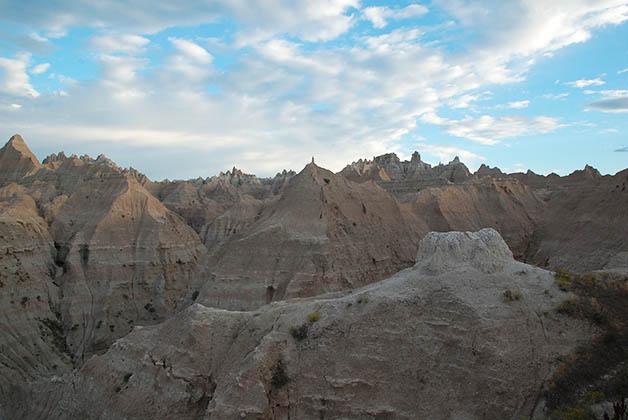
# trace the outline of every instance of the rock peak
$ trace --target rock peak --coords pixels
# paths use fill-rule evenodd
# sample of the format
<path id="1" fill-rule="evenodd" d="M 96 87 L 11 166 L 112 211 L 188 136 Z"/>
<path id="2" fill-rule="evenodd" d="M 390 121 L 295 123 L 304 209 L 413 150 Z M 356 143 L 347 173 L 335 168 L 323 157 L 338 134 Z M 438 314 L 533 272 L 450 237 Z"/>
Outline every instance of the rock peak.
<path id="1" fill-rule="evenodd" d="M 39 166 L 39 162 L 38 160 L 28 147 L 22 137 L 18 134 L 14 134 L 9 140 L 6 144 L 3 149 L 12 149 L 25 157 L 30 159 L 34 161 Z"/>
<path id="2" fill-rule="evenodd" d="M 484 273 L 493 273 L 502 270 L 505 263 L 513 260 L 513 255 L 501 236 L 497 231 L 491 228 L 486 228 L 476 232 L 430 232 L 420 242 L 416 266 L 431 274 L 440 274 L 454 270 L 465 269 L 470 266 Z"/>

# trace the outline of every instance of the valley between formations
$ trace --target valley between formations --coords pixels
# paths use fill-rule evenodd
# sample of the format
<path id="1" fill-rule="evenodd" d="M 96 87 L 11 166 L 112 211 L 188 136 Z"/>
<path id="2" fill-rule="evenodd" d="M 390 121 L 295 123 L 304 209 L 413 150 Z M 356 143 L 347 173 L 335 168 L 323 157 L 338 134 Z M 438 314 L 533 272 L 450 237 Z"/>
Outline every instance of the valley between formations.
<path id="1" fill-rule="evenodd" d="M 40 162 L 19 135 L 13 136 L 0 151 L 0 419 L 534 419 L 557 418 L 569 409 L 600 417 L 628 383 L 628 332 L 624 331 L 628 290 L 628 169 L 607 176 L 588 166 L 567 176 L 507 173 L 482 165 L 474 174 L 457 158 L 445 165 L 430 166 L 415 151 L 410 161 L 400 161 L 394 153 L 354 162 L 336 174 L 311 162 L 298 173 L 284 170 L 272 178 L 259 178 L 236 169 L 205 179 L 154 182 L 133 168 L 123 169 L 104 156 L 50 155 Z"/>

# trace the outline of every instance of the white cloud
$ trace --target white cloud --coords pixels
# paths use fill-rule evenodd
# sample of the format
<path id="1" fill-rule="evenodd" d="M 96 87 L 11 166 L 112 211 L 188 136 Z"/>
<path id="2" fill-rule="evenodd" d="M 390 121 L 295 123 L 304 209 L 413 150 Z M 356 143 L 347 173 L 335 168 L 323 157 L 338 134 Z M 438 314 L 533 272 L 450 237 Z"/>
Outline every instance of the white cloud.
<path id="1" fill-rule="evenodd" d="M 529 119 L 524 116 L 514 116 L 494 117 L 486 115 L 477 118 L 473 118 L 468 116 L 460 120 L 453 120 L 440 117 L 434 113 L 427 113 L 420 118 L 425 123 L 433 124 L 441 126 L 449 134 L 458 137 L 465 138 L 478 143 L 488 145 L 495 145 L 502 139 L 527 135 L 549 133 L 561 127 L 556 118 L 541 116 Z"/>
<path id="2" fill-rule="evenodd" d="M 628 90 L 603 90 L 599 92 L 603 95 L 610 97 L 615 97 L 628 96 Z"/>
<path id="3" fill-rule="evenodd" d="M 29 56 L 23 56 L 17 59 L 0 58 L 0 92 L 11 95 L 20 96 L 38 97 L 39 93 L 34 89 L 30 82 L 26 69 L 28 65 Z"/>
<path id="4" fill-rule="evenodd" d="M 554 100 L 560 100 L 565 98 L 570 95 L 568 94 L 570 93 L 561 93 L 557 94 L 545 94 L 541 96 L 544 98 Z"/>
<path id="5" fill-rule="evenodd" d="M 394 9 L 384 6 L 373 6 L 364 8 L 362 11 L 363 18 L 370 21 L 375 28 L 384 28 L 387 24 L 387 20 L 391 19 L 393 20 L 404 19 L 421 16 L 427 13 L 428 11 L 427 7 L 417 4 L 412 4 L 400 9 Z"/>
<path id="6" fill-rule="evenodd" d="M 179 38 L 169 37 L 168 39 L 175 47 L 179 51 L 188 58 L 202 64 L 207 64 L 211 63 L 213 58 L 211 54 L 206 50 L 202 47 L 195 43 L 191 41 Z"/>
<path id="7" fill-rule="evenodd" d="M 448 162 L 452 160 L 457 156 L 461 159 L 461 161 L 473 168 L 479 166 L 478 163 L 486 159 L 485 157 L 476 154 L 470 151 L 452 146 L 443 145 L 421 144 L 418 147 L 418 152 L 425 153 L 435 156 L 439 159 L 439 162 Z M 432 161 L 431 163 L 437 163 Z"/>
<path id="8" fill-rule="evenodd" d="M 447 133 L 485 144 L 494 144 L 506 138 L 553 131 L 561 126 L 555 117 L 489 116 L 451 120 L 438 117 L 440 107 L 474 108 L 488 86 L 522 80 L 539 55 L 588 38 L 593 29 L 623 20 L 617 0 L 554 0 L 551 5 L 539 0 L 526 0 L 474 2 L 449 0 L 434 0 L 452 11 L 456 26 L 473 34 L 452 52 L 424 35 L 431 28 L 402 25 L 375 37 L 367 32 L 351 32 L 339 42 L 316 44 L 308 43 L 332 40 L 349 31 L 367 13 L 358 0 L 262 0 L 258 1 L 222 0 L 182 5 L 156 0 L 147 8 L 136 2 L 108 1 L 106 10 L 94 3 L 63 0 L 53 3 L 43 2 L 27 14 L 18 4 L 5 6 L 0 21 L 12 20 L 55 36 L 76 25 L 98 28 L 99 33 L 86 44 L 98 53 L 90 55 L 102 69 L 102 80 L 64 81 L 63 88 L 25 105 L 29 112 L 0 113 L 0 127 L 11 132 L 22 130 L 27 137 L 41 136 L 56 144 L 74 143 L 70 147 L 82 147 L 82 138 L 100 146 L 97 153 L 110 146 L 121 150 L 117 160 L 124 164 L 127 154 L 124 145 L 151 148 L 151 156 L 161 156 L 146 164 L 152 177 L 212 175 L 227 162 L 266 175 L 284 167 L 298 169 L 315 154 L 319 163 L 337 170 L 349 161 L 393 150 L 405 134 L 414 135 L 418 122 L 435 121 Z M 121 33 L 154 33 L 170 26 L 206 23 L 221 17 L 234 20 L 236 30 L 214 40 L 170 38 L 172 47 L 154 44 L 159 61 L 133 57 L 146 52 L 149 38 Z M 403 8 L 377 7 L 381 24 L 426 13 L 421 5 Z M 173 148 L 186 151 L 186 168 L 166 170 Z M 213 56 L 204 46 L 236 58 L 227 68 L 215 69 Z M 24 67 L 21 89 L 14 83 L 12 96 L 35 96 Z M 59 123 L 59 114 L 72 116 L 66 125 Z M 331 112 L 314 111 L 321 103 Z M 9 95 L 2 78 L 1 93 Z M 1 98 L 7 105 L 19 99 Z M 557 94 L 550 99 L 563 99 L 567 94 Z M 445 23 L 436 31 L 447 30 Z"/>
<path id="9" fill-rule="evenodd" d="M 619 131 L 618 129 L 614 128 L 608 128 L 600 131 L 601 134 L 614 133 L 618 133 Z"/>
<path id="10" fill-rule="evenodd" d="M 581 79 L 576 81 L 570 82 L 566 82 L 565 85 L 574 86 L 572 87 L 582 88 L 592 86 L 600 86 L 605 84 L 605 81 L 604 81 L 599 78 L 595 78 L 597 79 Z"/>
<path id="11" fill-rule="evenodd" d="M 618 71 L 617 74 L 622 74 L 628 72 L 628 68 L 625 68 L 625 69 Z"/>
<path id="12" fill-rule="evenodd" d="M 30 71 L 31 74 L 40 74 L 44 73 L 49 69 L 50 65 L 49 63 L 43 63 L 33 67 Z"/>
<path id="13" fill-rule="evenodd" d="M 529 100 L 523 100 L 521 101 L 509 102 L 508 105 L 509 108 L 515 109 L 519 109 L 526 108 L 529 106 L 530 102 Z"/>
<path id="14" fill-rule="evenodd" d="M 91 39 L 90 46 L 91 49 L 108 54 L 117 53 L 122 53 L 134 55 L 140 54 L 144 52 L 146 47 L 150 42 L 150 40 L 142 36 L 130 34 L 111 34 L 98 36 Z"/>

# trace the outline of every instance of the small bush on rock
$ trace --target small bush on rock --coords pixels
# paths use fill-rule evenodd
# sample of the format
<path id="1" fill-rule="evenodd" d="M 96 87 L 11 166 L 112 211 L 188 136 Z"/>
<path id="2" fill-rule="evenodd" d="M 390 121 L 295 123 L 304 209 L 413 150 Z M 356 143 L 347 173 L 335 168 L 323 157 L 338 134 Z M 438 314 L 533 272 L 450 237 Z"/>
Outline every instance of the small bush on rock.
<path id="1" fill-rule="evenodd" d="M 286 373 L 281 360 L 279 360 L 274 367 L 271 380 L 271 384 L 274 389 L 280 389 L 288 383 L 289 379 Z"/>
<path id="2" fill-rule="evenodd" d="M 307 323 L 305 323 L 299 326 L 295 326 L 291 327 L 290 332 L 293 338 L 298 341 L 301 341 L 307 338 L 309 327 Z"/>
<path id="3" fill-rule="evenodd" d="M 308 315 L 308 320 L 310 324 L 312 324 L 316 322 L 320 319 L 320 315 L 319 311 L 316 311 L 309 314 Z"/>

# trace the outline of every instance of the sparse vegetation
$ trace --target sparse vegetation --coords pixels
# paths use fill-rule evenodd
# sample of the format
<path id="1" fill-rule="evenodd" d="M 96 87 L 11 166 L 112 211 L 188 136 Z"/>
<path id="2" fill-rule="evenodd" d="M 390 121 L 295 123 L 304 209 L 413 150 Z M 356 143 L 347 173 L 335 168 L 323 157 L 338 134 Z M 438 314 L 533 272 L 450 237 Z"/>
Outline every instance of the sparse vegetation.
<path id="1" fill-rule="evenodd" d="M 310 324 L 312 324 L 316 322 L 320 319 L 320 315 L 319 311 L 316 311 L 309 314 L 308 315 L 308 320 Z"/>
<path id="2" fill-rule="evenodd" d="M 628 278 L 606 273 L 595 273 L 580 275 L 561 270 L 556 272 L 556 282 L 561 290 L 572 292 L 574 296 L 568 298 L 554 309 L 556 313 L 574 318 L 588 321 L 600 329 L 595 338 L 580 346 L 571 354 L 563 360 L 556 370 L 545 393 L 547 406 L 553 410 L 552 418 L 563 419 L 591 418 L 587 407 L 604 399 L 616 399 L 624 396 L 628 385 Z M 589 392 L 593 386 L 596 393 Z"/>
<path id="3" fill-rule="evenodd" d="M 20 303 L 23 307 L 26 307 L 27 304 L 29 300 L 30 299 L 26 296 L 25 296 L 21 298 Z"/>
<path id="4" fill-rule="evenodd" d="M 367 296 L 361 296 L 355 301 L 359 304 L 368 303 L 368 299 L 369 300 Z"/>
<path id="5" fill-rule="evenodd" d="M 514 292 L 509 289 L 508 289 L 503 292 L 503 298 L 504 302 L 509 303 L 513 301 L 517 301 L 522 299 L 523 296 L 521 292 L 517 291 Z"/>
<path id="6" fill-rule="evenodd" d="M 326 178 L 323 179 L 326 184 L 329 184 L 330 183 L 330 179 Z"/>
<path id="7" fill-rule="evenodd" d="M 309 324 L 305 323 L 299 326 L 295 326 L 291 327 L 290 332 L 293 338 L 298 341 L 301 341 L 307 338 L 308 333 L 309 329 Z"/>
<path id="8" fill-rule="evenodd" d="M 289 379 L 283 365 L 283 363 L 280 359 L 275 365 L 272 375 L 271 380 L 271 384 L 274 389 L 279 389 L 283 387 L 288 383 Z"/>

